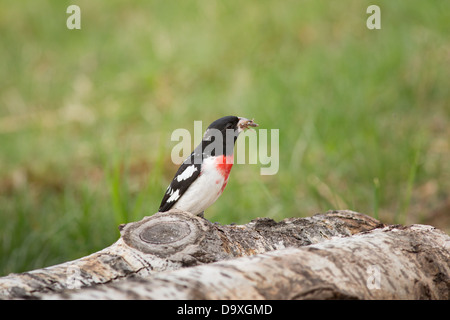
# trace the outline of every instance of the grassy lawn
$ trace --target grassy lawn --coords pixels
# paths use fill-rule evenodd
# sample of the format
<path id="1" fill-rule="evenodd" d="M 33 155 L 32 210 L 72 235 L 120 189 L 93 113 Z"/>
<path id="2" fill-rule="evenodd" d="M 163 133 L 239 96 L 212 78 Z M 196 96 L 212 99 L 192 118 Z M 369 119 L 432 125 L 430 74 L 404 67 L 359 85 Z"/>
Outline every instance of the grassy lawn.
<path id="1" fill-rule="evenodd" d="M 308 216 L 331 209 L 349 209 L 375 216 L 387 223 L 426 223 L 450 231 L 450 48 L 449 23 L 450 1 L 425 1 L 229 1 L 75 1 L 81 7 L 81 30 L 68 30 L 66 8 L 72 1 L 0 1 L 0 275 L 42 267 L 81 257 L 109 245 L 118 238 L 117 224 L 141 219 L 156 212 L 163 194 L 177 168 L 171 161 L 171 132 L 179 127 L 193 130 L 193 120 L 202 120 L 204 128 L 215 119 L 229 114 L 253 118 L 263 129 L 280 129 L 279 170 L 276 175 L 260 176 L 260 164 L 235 164 L 225 193 L 206 213 L 207 219 L 223 223 L 245 223 L 256 217 L 270 217 L 277 220 L 294 216 Z M 381 7 L 381 30 L 368 30 L 366 8 L 373 3 Z"/>

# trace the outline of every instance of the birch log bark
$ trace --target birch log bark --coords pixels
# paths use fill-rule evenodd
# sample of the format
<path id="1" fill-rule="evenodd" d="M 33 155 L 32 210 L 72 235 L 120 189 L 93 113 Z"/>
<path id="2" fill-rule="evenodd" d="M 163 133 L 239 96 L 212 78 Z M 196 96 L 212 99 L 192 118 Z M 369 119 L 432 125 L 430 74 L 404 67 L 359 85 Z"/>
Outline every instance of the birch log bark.
<path id="1" fill-rule="evenodd" d="M 414 225 L 409 227 L 390 226 L 345 238 L 335 238 L 327 241 L 298 248 L 289 248 L 237 259 L 157 274 L 153 277 L 128 280 L 74 291 L 68 291 L 55 295 L 43 295 L 44 299 L 247 299 L 444 299 L 449 300 L 449 277 L 450 273 L 448 247 L 449 237 L 431 226 Z"/>
<path id="2" fill-rule="evenodd" d="M 449 237 L 431 227 L 418 226 L 406 228 L 399 226 L 385 226 L 376 220 L 365 215 L 350 211 L 334 211 L 305 218 L 291 218 L 278 222 L 265 218 L 256 219 L 245 225 L 219 225 L 181 211 L 154 214 L 140 221 L 120 226 L 121 237 L 116 243 L 98 252 L 77 260 L 46 268 L 0 278 L 0 298 L 77 298 L 152 298 L 156 299 L 175 298 L 191 299 L 202 298 L 232 298 L 236 299 L 261 298 L 281 299 L 292 298 L 389 298 L 395 297 L 436 298 L 448 298 L 449 274 L 448 264 L 449 252 Z M 375 287 L 397 282 L 402 279 L 402 270 L 408 270 L 405 277 L 414 283 L 414 287 L 404 287 L 400 290 L 381 291 L 365 290 L 369 286 L 363 280 L 373 279 Z M 344 283 L 352 283 L 351 288 L 343 287 Z M 422 262 L 431 260 L 428 266 Z M 411 295 L 399 294 L 408 291 Z"/>

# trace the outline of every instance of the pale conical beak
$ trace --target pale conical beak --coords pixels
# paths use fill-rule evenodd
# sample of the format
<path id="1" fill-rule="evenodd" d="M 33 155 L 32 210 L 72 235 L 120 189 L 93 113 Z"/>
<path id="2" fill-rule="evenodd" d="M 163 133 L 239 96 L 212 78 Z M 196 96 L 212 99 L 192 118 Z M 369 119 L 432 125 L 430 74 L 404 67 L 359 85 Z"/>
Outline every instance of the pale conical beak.
<path id="1" fill-rule="evenodd" d="M 259 124 L 255 123 L 253 119 L 251 120 L 242 117 L 238 117 L 239 121 L 238 120 L 238 125 L 237 125 L 239 130 L 242 131 L 249 128 L 250 127 L 257 127 L 258 125 Z"/>

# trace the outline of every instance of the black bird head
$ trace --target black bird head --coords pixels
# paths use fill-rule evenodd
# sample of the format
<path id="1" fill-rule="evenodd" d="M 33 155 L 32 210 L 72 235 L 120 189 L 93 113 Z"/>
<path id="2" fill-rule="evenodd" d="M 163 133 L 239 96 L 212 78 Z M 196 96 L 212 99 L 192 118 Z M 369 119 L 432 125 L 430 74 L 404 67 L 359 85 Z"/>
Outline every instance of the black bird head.
<path id="1" fill-rule="evenodd" d="M 227 116 L 216 120 L 210 124 L 204 134 L 202 142 L 202 150 L 216 141 L 217 145 L 211 146 L 207 149 L 211 150 L 211 155 L 226 154 L 232 154 L 235 141 L 241 132 L 250 127 L 256 127 L 259 125 L 246 118 L 234 116 Z"/>

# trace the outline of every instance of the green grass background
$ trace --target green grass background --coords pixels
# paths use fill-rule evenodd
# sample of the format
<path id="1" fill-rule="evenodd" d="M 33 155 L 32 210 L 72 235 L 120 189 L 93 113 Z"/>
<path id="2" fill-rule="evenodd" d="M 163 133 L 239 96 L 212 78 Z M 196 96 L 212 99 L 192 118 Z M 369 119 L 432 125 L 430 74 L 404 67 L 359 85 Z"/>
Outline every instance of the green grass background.
<path id="1" fill-rule="evenodd" d="M 193 120 L 202 120 L 205 126 L 217 118 L 231 114 L 253 118 L 263 129 L 280 129 L 280 170 L 275 176 L 260 176 L 260 165 L 235 165 L 227 188 L 222 196 L 206 213 L 208 220 L 224 223 L 245 223 L 256 217 L 282 218 L 296 216 L 308 216 L 331 209 L 350 209 L 377 217 L 387 223 L 429 223 L 449 231 L 450 199 L 450 24 L 449 20 L 450 2 L 446 0 L 426 1 L 272 1 L 260 0 L 238 1 L 88 1 L 0 0 L 0 275 L 42 267 L 81 257 L 113 243 L 118 237 L 117 224 L 140 219 L 156 212 L 163 194 L 177 167 L 170 160 L 172 130 L 179 128 L 193 129 Z M 366 9 L 372 3 L 381 7 L 381 30 L 366 29 Z M 66 9 L 72 3 L 81 7 L 81 30 L 68 30 Z"/>

